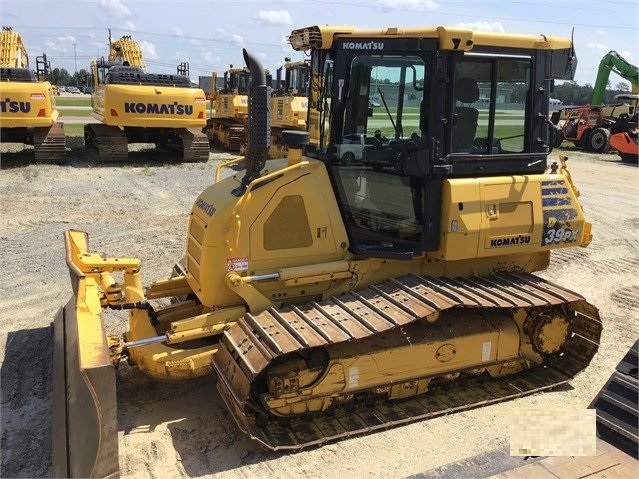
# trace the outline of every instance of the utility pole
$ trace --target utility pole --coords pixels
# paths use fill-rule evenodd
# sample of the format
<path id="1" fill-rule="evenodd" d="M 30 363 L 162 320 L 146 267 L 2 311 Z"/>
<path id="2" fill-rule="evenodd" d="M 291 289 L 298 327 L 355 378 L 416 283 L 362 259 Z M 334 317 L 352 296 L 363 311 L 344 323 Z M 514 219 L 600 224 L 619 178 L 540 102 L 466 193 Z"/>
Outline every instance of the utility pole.
<path id="1" fill-rule="evenodd" d="M 78 78 L 77 59 L 76 50 L 76 43 L 73 43 L 74 51 L 75 72 L 76 84 L 76 86 L 79 86 L 78 81 L 79 81 Z"/>

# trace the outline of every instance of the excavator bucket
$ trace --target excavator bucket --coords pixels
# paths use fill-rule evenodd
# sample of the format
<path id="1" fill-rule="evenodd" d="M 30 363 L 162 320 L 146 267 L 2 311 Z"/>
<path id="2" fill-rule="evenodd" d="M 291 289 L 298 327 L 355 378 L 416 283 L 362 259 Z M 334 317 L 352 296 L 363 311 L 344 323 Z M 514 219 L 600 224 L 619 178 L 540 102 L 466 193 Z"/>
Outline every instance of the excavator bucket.
<path id="1" fill-rule="evenodd" d="M 60 310 L 54 320 L 54 378 L 53 463 L 55 477 L 119 477 L 115 368 L 110 360 L 104 326 L 100 316 L 101 310 L 97 287 L 94 279 L 87 276 L 71 262 L 71 241 L 67 234 L 66 239 L 67 258 L 74 294 L 65 307 Z M 88 249 L 88 240 L 79 243 L 80 248 Z"/>

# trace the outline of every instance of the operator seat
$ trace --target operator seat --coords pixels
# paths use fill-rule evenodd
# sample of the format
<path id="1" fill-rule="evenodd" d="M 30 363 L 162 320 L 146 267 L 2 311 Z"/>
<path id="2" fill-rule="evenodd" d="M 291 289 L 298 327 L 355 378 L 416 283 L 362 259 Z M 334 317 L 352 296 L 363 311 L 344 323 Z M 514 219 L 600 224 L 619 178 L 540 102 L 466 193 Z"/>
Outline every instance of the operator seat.
<path id="1" fill-rule="evenodd" d="M 462 152 L 470 150 L 474 140 L 477 128 L 478 116 L 478 109 L 468 106 L 455 106 L 455 112 L 456 118 L 453 124 L 452 133 L 452 152 Z M 455 85 L 455 99 L 460 103 L 469 105 L 479 100 L 479 88 L 477 83 L 473 78 L 467 77 L 463 77 L 456 80 Z"/>
<path id="2" fill-rule="evenodd" d="M 613 134 L 628 131 L 630 128 L 630 121 L 628 113 L 622 113 L 617 119 L 613 125 L 611 129 L 611 133 Z"/>

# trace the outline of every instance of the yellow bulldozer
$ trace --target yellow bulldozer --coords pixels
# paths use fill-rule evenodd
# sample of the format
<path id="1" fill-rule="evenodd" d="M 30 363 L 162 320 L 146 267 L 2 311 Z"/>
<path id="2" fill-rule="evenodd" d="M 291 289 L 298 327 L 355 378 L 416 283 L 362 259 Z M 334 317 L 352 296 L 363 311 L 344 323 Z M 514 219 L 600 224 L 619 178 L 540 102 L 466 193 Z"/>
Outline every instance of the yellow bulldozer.
<path id="1" fill-rule="evenodd" d="M 551 250 L 587 246 L 593 238 L 564 158 L 549 159 L 554 127 L 548 119 L 548 97 L 555 79 L 573 79 L 577 61 L 571 40 L 556 36 L 495 33 L 447 27 L 360 29 L 323 25 L 294 30 L 288 38 L 293 49 L 310 54 L 307 131 L 288 131 L 281 134 L 289 156 L 268 162 L 270 84 L 257 58 L 243 51 L 251 76 L 246 155 L 220 164 L 214 182 L 199 195 L 192 208 L 185 243 L 185 257 L 174 265 L 171 276 L 143 287 L 139 258 L 108 258 L 90 251 L 88 233 L 72 229 L 65 233 L 66 254 L 74 295 L 55 318 L 54 465 L 57 476 L 107 476 L 118 473 L 118 447 L 115 366 L 124 356 L 145 375 L 160 380 L 183 380 L 214 373 L 220 394 L 240 429 L 262 446 L 277 451 L 294 450 L 543 391 L 568 382 L 587 366 L 597 351 L 602 328 L 598 310 L 581 295 L 533 274 L 548 267 Z M 362 162 L 343 164 L 336 152 L 344 137 L 356 133 L 377 140 L 363 147 Z M 100 314 L 106 309 L 128 310 L 128 330 L 123 337 L 108 333 Z M 513 102 L 507 122 L 498 112 L 513 90 L 524 92 L 523 101 Z M 369 107 L 373 86 L 377 83 L 383 110 Z M 229 167 L 243 160 L 247 169 L 234 173 Z"/>
<path id="2" fill-rule="evenodd" d="M 203 90 L 192 86 L 190 79 L 185 75 L 147 73 L 142 51 L 138 43 L 126 34 L 113 42 L 109 31 L 109 59 L 92 60 L 90 76 L 93 89 L 92 98 L 93 115 L 101 123 L 85 125 L 84 132 L 85 147 L 96 151 L 100 161 L 125 161 L 128 157 L 128 145 L 136 143 L 154 144 L 157 149 L 177 151 L 183 162 L 208 162 L 209 148 L 207 137 L 201 131 L 206 123 L 206 99 Z"/>
<path id="3" fill-rule="evenodd" d="M 63 163 L 66 159 L 66 146 L 63 125 L 59 120 L 60 114 L 55 107 L 54 90 L 47 78 L 50 73 L 50 65 L 45 54 L 36 58 L 36 71 L 29 69 L 28 54 L 21 35 L 9 27 L 3 27 L 0 35 L 0 141 L 33 145 L 36 162 Z"/>
<path id="4" fill-rule="evenodd" d="M 271 117 L 271 147 L 268 158 L 280 158 L 286 156 L 286 148 L 282 141 L 283 132 L 289 130 L 305 131 L 308 105 L 308 90 L 310 74 L 310 62 L 306 60 L 293 62 L 287 57 L 282 67 L 278 68 L 276 74 L 276 86 L 272 93 L 270 109 Z M 284 78 L 281 77 L 284 72 Z"/>
<path id="5" fill-rule="evenodd" d="M 217 88 L 217 73 L 213 72 L 211 77 L 210 108 L 210 117 L 207 121 L 204 131 L 208 137 L 210 145 L 222 148 L 229 151 L 242 152 L 246 146 L 247 136 L 248 102 L 248 94 L 251 78 L 250 70 L 246 67 L 235 67 L 231 64 L 229 68 L 223 75 L 223 84 L 221 88 Z M 271 77 L 269 71 L 264 69 L 270 86 Z"/>

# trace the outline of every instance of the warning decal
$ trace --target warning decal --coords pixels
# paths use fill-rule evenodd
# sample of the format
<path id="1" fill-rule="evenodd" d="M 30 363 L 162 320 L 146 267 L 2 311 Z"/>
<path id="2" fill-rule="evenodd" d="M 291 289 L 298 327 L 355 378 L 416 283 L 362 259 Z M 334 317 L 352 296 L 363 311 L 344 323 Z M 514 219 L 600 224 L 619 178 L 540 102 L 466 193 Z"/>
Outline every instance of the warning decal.
<path id="1" fill-rule="evenodd" d="M 248 270 L 248 257 L 241 257 L 239 258 L 229 258 L 227 261 L 227 271 L 244 271 Z"/>

